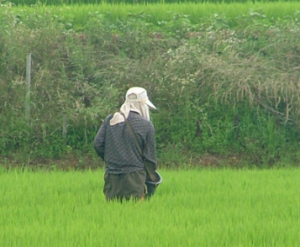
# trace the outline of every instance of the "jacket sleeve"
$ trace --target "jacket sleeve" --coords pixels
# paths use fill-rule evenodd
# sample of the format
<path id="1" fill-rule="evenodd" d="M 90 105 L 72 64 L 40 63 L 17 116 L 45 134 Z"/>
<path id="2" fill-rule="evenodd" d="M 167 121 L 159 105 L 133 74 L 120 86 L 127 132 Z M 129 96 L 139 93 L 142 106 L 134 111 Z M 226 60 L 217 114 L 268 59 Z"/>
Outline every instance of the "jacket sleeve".
<path id="1" fill-rule="evenodd" d="M 147 162 L 153 170 L 156 170 L 157 168 L 157 162 L 156 151 L 155 132 L 154 127 L 151 122 L 151 124 L 149 127 L 149 131 L 148 131 L 144 145 L 143 156 L 144 154 L 145 162 Z"/>
<path id="2" fill-rule="evenodd" d="M 108 117 L 101 126 L 96 136 L 95 135 L 94 144 L 94 148 L 99 157 L 101 157 L 104 161 L 105 147 L 105 141 L 106 129 L 108 121 Z"/>

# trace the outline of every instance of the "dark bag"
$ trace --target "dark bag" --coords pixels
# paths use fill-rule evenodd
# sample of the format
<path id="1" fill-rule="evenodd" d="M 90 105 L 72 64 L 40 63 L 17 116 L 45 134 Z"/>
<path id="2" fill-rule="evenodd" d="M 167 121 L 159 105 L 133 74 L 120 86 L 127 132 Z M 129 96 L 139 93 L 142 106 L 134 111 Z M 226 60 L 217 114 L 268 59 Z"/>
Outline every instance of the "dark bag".
<path id="1" fill-rule="evenodd" d="M 152 180 L 147 171 L 147 175 L 146 182 L 145 184 L 147 189 L 145 197 L 148 198 L 150 198 L 155 192 L 157 188 L 162 181 L 162 178 L 160 174 L 156 171 L 154 172 L 155 176 L 155 181 Z"/>

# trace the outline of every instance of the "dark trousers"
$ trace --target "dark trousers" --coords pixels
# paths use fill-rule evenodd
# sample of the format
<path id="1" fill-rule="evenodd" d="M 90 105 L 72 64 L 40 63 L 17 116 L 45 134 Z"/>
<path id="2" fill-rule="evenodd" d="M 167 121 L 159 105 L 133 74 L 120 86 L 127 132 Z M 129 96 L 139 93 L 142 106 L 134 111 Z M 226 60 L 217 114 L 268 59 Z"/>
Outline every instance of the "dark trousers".
<path id="1" fill-rule="evenodd" d="M 106 172 L 104 178 L 105 183 L 104 186 L 103 191 L 108 201 L 113 200 L 118 200 L 122 201 L 123 199 L 127 200 L 134 199 L 142 199 L 145 195 L 145 189 L 146 173 L 143 169 L 139 171 L 126 174 L 111 174 Z"/>

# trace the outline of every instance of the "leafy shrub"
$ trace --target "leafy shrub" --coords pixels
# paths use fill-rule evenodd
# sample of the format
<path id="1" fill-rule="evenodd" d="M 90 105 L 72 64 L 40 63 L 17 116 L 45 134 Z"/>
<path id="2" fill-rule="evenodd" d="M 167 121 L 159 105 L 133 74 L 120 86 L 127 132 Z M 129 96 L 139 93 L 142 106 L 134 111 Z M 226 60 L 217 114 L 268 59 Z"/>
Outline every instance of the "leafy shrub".
<path id="1" fill-rule="evenodd" d="M 197 155 L 208 153 L 227 155 L 234 153 L 245 155 L 249 158 L 249 162 L 257 165 L 272 164 L 283 159 L 290 152 L 296 152 L 298 143 L 299 109 L 299 73 L 297 69 L 299 62 L 299 24 L 296 18 L 286 21 L 269 23 L 263 16 L 255 17 L 249 14 L 250 25 L 243 22 L 233 28 L 230 27 L 232 20 L 216 16 L 209 18 L 198 24 L 193 24 L 186 15 L 175 14 L 173 19 L 165 20 L 156 26 L 147 22 L 147 18 L 141 14 L 133 15 L 127 18 L 112 22 L 99 13 L 89 13 L 89 19 L 78 33 L 72 29 L 72 23 L 46 10 L 42 16 L 37 10 L 29 15 L 25 12 L 18 16 L 8 9 L 1 15 L 0 48 L 2 55 L 0 59 L 0 74 L 1 104 L 0 154 L 4 155 L 13 152 L 29 152 L 32 157 L 37 156 L 60 157 L 71 150 L 92 151 L 92 141 L 99 127 L 106 116 L 119 108 L 124 99 L 124 93 L 129 87 L 138 85 L 146 87 L 151 98 L 159 110 L 153 113 L 152 118 L 156 128 L 159 156 L 163 159 L 176 160 L 182 162 L 181 158 L 188 152 Z M 28 53 L 32 55 L 31 115 L 29 122 L 24 119 L 25 85 L 25 58 Z"/>

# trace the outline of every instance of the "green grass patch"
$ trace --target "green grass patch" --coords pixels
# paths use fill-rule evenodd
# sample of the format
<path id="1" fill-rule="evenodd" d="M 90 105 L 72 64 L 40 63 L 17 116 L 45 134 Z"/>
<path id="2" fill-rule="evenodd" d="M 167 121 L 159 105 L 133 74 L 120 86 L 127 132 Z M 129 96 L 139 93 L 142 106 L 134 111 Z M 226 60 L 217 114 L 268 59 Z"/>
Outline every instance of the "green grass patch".
<path id="1" fill-rule="evenodd" d="M 254 3 L 249 1 L 242 3 L 235 2 L 229 3 L 215 3 L 211 2 L 199 3 L 159 3 L 137 4 L 120 3 L 116 4 L 101 3 L 99 4 L 85 4 L 75 3 L 71 5 L 61 3 L 52 5 L 49 1 L 49 5 L 39 4 L 31 6 L 25 5 L 14 6 L 13 9 L 18 16 L 20 16 L 22 21 L 25 21 L 23 17 L 27 15 L 39 14 L 44 15 L 49 12 L 57 19 L 64 22 L 72 24 L 76 28 L 85 24 L 96 15 L 103 15 L 106 20 L 115 21 L 124 19 L 135 18 L 138 20 L 143 20 L 149 23 L 160 26 L 162 22 L 179 21 L 182 17 L 193 24 L 197 24 L 201 23 L 208 18 L 214 18 L 221 21 L 228 20 L 234 25 L 239 25 L 235 22 L 235 18 L 243 16 L 247 17 L 252 16 L 259 19 L 260 18 L 273 22 L 278 20 L 289 19 L 300 12 L 300 2 L 262 2 Z M 2 11 L 0 10 L 0 16 Z"/>
<path id="2" fill-rule="evenodd" d="M 132 203 L 107 203 L 102 193 L 103 179 L 103 170 L 81 172 L 41 171 L 36 172 L 13 170 L 0 172 L 1 183 L 0 192 L 1 196 L 0 205 L 0 240 L 1 246 L 37 246 L 42 247 L 51 246 L 128 246 L 132 247 L 137 246 L 219 246 L 298 246 L 300 235 L 299 210 L 300 202 L 298 189 L 300 185 L 300 170 L 296 169 L 258 170 L 181 170 L 177 171 L 161 170 L 164 181 L 151 201 Z"/>

